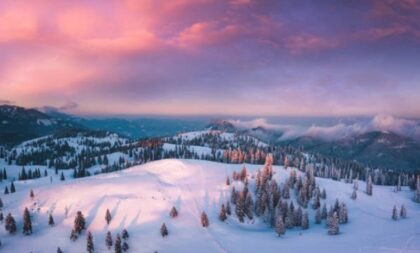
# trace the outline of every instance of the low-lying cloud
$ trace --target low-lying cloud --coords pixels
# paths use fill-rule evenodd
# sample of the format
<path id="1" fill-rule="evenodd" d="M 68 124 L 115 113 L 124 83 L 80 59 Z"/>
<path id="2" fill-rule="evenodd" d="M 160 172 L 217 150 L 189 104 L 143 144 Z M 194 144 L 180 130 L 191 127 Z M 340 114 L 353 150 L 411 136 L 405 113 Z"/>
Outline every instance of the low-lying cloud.
<path id="1" fill-rule="evenodd" d="M 392 132 L 406 137 L 410 137 L 420 141 L 420 121 L 394 117 L 395 116 L 381 114 L 375 116 L 369 120 L 363 119 L 355 120 L 351 123 L 339 123 L 325 126 L 314 123 L 312 125 L 308 126 L 296 124 L 274 124 L 263 118 L 259 118 L 247 121 L 237 120 L 229 120 L 234 126 L 240 129 L 251 129 L 259 127 L 276 132 L 281 133 L 279 140 L 283 141 L 305 136 L 318 138 L 323 140 L 330 141 L 338 140 L 373 131 Z"/>

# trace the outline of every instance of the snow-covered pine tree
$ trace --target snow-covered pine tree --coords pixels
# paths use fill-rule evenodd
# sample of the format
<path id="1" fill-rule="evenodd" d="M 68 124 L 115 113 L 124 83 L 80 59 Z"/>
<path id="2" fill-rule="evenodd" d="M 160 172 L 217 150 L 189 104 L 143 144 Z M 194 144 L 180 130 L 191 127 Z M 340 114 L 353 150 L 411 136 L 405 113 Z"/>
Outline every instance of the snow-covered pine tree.
<path id="1" fill-rule="evenodd" d="M 71 232 L 70 238 L 72 241 L 76 241 L 78 237 L 78 234 L 73 228 Z"/>
<path id="2" fill-rule="evenodd" d="M 329 220 L 328 229 L 328 234 L 331 235 L 335 235 L 339 234 L 339 225 L 337 217 L 337 213 L 335 212 L 330 216 Z"/>
<path id="3" fill-rule="evenodd" d="M 283 188 L 283 190 L 282 194 L 284 199 L 289 199 L 290 197 L 290 193 L 289 184 L 286 183 Z"/>
<path id="4" fill-rule="evenodd" d="M 286 216 L 285 221 L 285 225 L 286 229 L 292 229 L 293 227 L 293 217 L 292 219 L 293 214 L 289 212 Z"/>
<path id="5" fill-rule="evenodd" d="M 16 191 L 15 184 L 14 186 L 14 181 L 11 182 L 10 191 L 11 193 L 15 193 Z"/>
<path id="6" fill-rule="evenodd" d="M 294 218 L 294 226 L 302 226 L 302 216 L 303 218 L 302 207 L 301 209 L 300 205 L 295 213 Z"/>
<path id="7" fill-rule="evenodd" d="M 394 205 L 392 213 L 392 218 L 393 220 L 397 220 L 398 218 L 398 214 L 397 210 L 396 205 Z"/>
<path id="8" fill-rule="evenodd" d="M 223 222 L 224 221 L 227 219 L 226 210 L 224 204 L 222 204 L 219 215 L 219 220 Z"/>
<path id="9" fill-rule="evenodd" d="M 160 231 L 162 237 L 168 236 L 168 230 L 165 223 L 164 222 L 161 226 Z"/>
<path id="10" fill-rule="evenodd" d="M 86 249 L 88 253 L 93 253 L 94 251 L 94 246 L 92 233 L 89 231 L 88 230 L 87 237 L 87 242 Z"/>
<path id="11" fill-rule="evenodd" d="M 178 212 L 176 208 L 175 207 L 174 205 L 171 209 L 170 213 L 170 217 L 174 218 L 178 216 Z"/>
<path id="12" fill-rule="evenodd" d="M 48 225 L 50 226 L 54 226 L 55 224 L 52 214 L 50 212 L 48 220 Z"/>
<path id="13" fill-rule="evenodd" d="M 127 230 L 125 229 L 123 229 L 122 232 L 122 238 L 124 241 L 128 240 L 129 236 L 129 234 Z"/>
<path id="14" fill-rule="evenodd" d="M 0 199 L 0 209 L 4 208 L 3 207 L 3 202 L 1 198 Z"/>
<path id="15" fill-rule="evenodd" d="M 122 253 L 122 247 L 121 242 L 122 244 L 121 238 L 119 234 L 117 234 L 114 245 L 114 253 Z"/>
<path id="16" fill-rule="evenodd" d="M 353 183 L 353 188 L 356 192 L 358 189 L 358 181 L 356 178 Z"/>
<path id="17" fill-rule="evenodd" d="M 232 204 L 236 204 L 237 200 L 238 194 L 236 191 L 235 187 L 233 185 L 231 192 L 231 202 Z"/>
<path id="18" fill-rule="evenodd" d="M 302 229 L 306 230 L 307 229 L 309 228 L 309 221 L 308 212 L 305 211 L 302 217 L 302 219 L 301 223 Z"/>
<path id="19" fill-rule="evenodd" d="M 106 211 L 105 219 L 108 225 L 109 225 L 112 219 L 111 213 L 110 212 L 108 208 Z"/>
<path id="20" fill-rule="evenodd" d="M 320 208 L 318 208 L 316 209 L 315 218 L 315 222 L 316 224 L 320 224 L 322 219 L 321 217 L 321 213 Z"/>
<path id="21" fill-rule="evenodd" d="M 237 199 L 237 200 L 235 208 L 235 212 L 240 222 L 242 223 L 244 222 L 245 212 L 245 198 L 243 194 L 243 192 L 242 191 Z"/>
<path id="22" fill-rule="evenodd" d="M 323 199 L 326 199 L 327 195 L 325 188 L 324 187 L 321 194 L 321 198 Z"/>
<path id="23" fill-rule="evenodd" d="M 351 196 L 351 198 L 354 200 L 358 199 L 357 198 L 357 192 L 354 188 Z"/>
<path id="24" fill-rule="evenodd" d="M 278 217 L 277 215 L 275 227 L 276 233 L 277 233 L 279 237 L 280 236 L 285 234 L 285 225 L 283 221 L 283 218 L 280 214 Z"/>
<path id="25" fill-rule="evenodd" d="M 348 212 L 347 207 L 345 203 L 341 203 L 338 211 L 339 221 L 340 224 L 344 224 L 348 222 Z"/>
<path id="26" fill-rule="evenodd" d="M 396 192 L 401 191 L 401 175 L 398 176 L 398 181 L 396 187 L 396 191 L 398 191 Z"/>
<path id="27" fill-rule="evenodd" d="M 248 192 L 245 199 L 244 207 L 244 211 L 247 216 L 249 219 L 253 219 L 253 212 L 254 206 L 252 197 L 250 192 Z"/>
<path id="28" fill-rule="evenodd" d="M 231 202 L 227 201 L 226 206 L 226 213 L 227 215 L 231 215 L 231 208 L 230 203 Z"/>
<path id="29" fill-rule="evenodd" d="M 80 234 L 85 228 L 85 223 L 86 225 L 85 219 L 81 211 L 77 211 L 77 214 L 75 218 L 74 225 L 74 231 L 78 234 Z"/>
<path id="30" fill-rule="evenodd" d="M 29 235 L 32 234 L 32 226 L 30 214 L 28 208 L 25 208 L 24 212 L 23 223 L 23 232 L 25 235 Z"/>
<path id="31" fill-rule="evenodd" d="M 400 217 L 402 218 L 406 218 L 407 217 L 407 213 L 406 209 L 404 205 L 402 205 L 400 211 Z"/>
<path id="32" fill-rule="evenodd" d="M 4 194 L 6 195 L 9 194 L 9 191 L 7 186 L 5 186 Z"/>
<path id="33" fill-rule="evenodd" d="M 226 185 L 229 186 L 230 184 L 230 179 L 228 175 L 226 178 Z"/>
<path id="34" fill-rule="evenodd" d="M 416 187 L 416 189 L 414 199 L 416 202 L 420 203 L 420 176 L 417 176 Z"/>
<path id="35" fill-rule="evenodd" d="M 127 250 L 128 252 L 129 246 L 127 242 L 128 241 L 123 241 L 122 245 L 122 249 L 125 253 Z"/>
<path id="36" fill-rule="evenodd" d="M 33 199 L 34 199 L 35 196 L 33 191 L 31 188 L 30 193 L 30 198 Z"/>
<path id="37" fill-rule="evenodd" d="M 63 253 L 63 252 L 59 246 L 57 249 L 57 253 Z"/>
<path id="38" fill-rule="evenodd" d="M 3 222 L 4 218 L 3 214 L 0 210 L 0 222 Z"/>
<path id="39" fill-rule="evenodd" d="M 207 214 L 203 211 L 200 218 L 202 226 L 204 227 L 208 227 L 209 226 L 209 222 Z"/>
<path id="40" fill-rule="evenodd" d="M 5 224 L 5 230 L 9 232 L 10 234 L 14 234 L 15 233 L 17 228 L 16 227 L 16 222 L 12 215 L 10 214 L 12 213 L 8 213 L 7 217 L 6 215 Z"/>
<path id="41" fill-rule="evenodd" d="M 373 187 L 372 178 L 370 174 L 366 183 L 366 191 L 367 195 L 372 196 L 373 192 Z"/>
<path id="42" fill-rule="evenodd" d="M 105 241 L 106 247 L 107 245 L 108 250 L 110 250 L 113 244 L 112 235 L 110 231 L 108 231 L 106 235 Z"/>
<path id="43" fill-rule="evenodd" d="M 61 181 L 65 181 L 65 177 L 63 172 L 61 172 L 60 179 Z"/>

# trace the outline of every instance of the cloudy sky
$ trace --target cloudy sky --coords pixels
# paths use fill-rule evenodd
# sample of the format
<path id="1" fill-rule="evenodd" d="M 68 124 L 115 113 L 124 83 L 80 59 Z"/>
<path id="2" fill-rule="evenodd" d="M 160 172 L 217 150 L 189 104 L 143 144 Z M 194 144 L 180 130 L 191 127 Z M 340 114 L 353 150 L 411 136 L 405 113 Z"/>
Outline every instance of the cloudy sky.
<path id="1" fill-rule="evenodd" d="M 387 114 L 420 117 L 420 1 L 410 0 L 349 1 L 209 0 L 161 0 L 58 1 L 36 0 L 31 1 L 1 0 L 0 5 L 0 102 L 32 107 L 53 106 L 72 113 L 87 114 L 158 114 L 183 115 L 200 114 L 330 116 Z"/>

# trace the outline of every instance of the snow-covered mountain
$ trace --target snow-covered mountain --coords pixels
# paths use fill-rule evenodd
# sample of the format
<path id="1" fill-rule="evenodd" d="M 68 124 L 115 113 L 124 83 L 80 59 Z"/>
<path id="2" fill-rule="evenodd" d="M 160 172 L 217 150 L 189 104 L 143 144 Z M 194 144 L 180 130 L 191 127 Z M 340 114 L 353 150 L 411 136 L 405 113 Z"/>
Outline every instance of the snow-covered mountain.
<path id="1" fill-rule="evenodd" d="M 412 253 L 420 251 L 419 229 L 420 223 L 420 206 L 411 200 L 412 192 L 404 186 L 401 192 L 394 192 L 394 187 L 374 186 L 372 197 L 364 194 L 365 184 L 360 182 L 356 200 L 351 199 L 353 185 L 328 179 L 316 178 L 317 186 L 326 189 L 327 197 L 321 200 L 321 204 L 333 205 L 336 199 L 346 203 L 348 210 L 348 223 L 340 226 L 340 234 L 334 236 L 328 235 L 324 219 L 321 224 L 314 224 L 315 211 L 310 207 L 303 210 L 309 212 L 309 229 L 303 230 L 299 227 L 288 229 L 284 235 L 280 237 L 264 222 L 262 217 L 246 218 L 243 223 L 239 222 L 233 205 L 232 214 L 223 222 L 218 219 L 221 204 L 229 202 L 232 186 L 240 191 L 244 186 L 242 181 L 232 181 L 230 186 L 225 184 L 226 177 L 242 169 L 242 165 L 232 165 L 203 161 L 169 159 L 149 163 L 118 172 L 79 179 L 67 179 L 63 182 L 50 170 L 51 178 L 15 182 L 16 193 L 1 196 L 4 205 L 2 211 L 5 216 L 9 213 L 17 220 L 17 234 L 9 235 L 2 226 L 0 233 L 3 252 L 56 252 L 58 246 L 65 253 L 78 253 L 86 251 L 86 231 L 92 232 L 96 252 L 112 252 L 105 246 L 105 238 L 107 231 L 111 232 L 113 238 L 125 228 L 130 236 L 127 241 L 130 248 L 128 252 L 305 252 L 367 252 L 371 253 L 388 252 L 407 252 Z M 77 211 L 82 212 L 86 220 L 86 228 L 75 242 L 69 239 Z M 285 168 L 281 166 L 273 166 L 273 180 L 283 186 L 292 170 L 296 171 L 298 176 L 303 174 L 293 168 Z M 22 235 L 23 213 L 25 206 L 30 210 L 32 224 L 32 235 Z M 404 205 L 408 211 L 408 218 L 395 220 L 391 219 L 393 205 Z M 262 165 L 245 165 L 248 171 L 249 189 L 254 193 L 256 172 Z M 210 223 L 209 227 L 201 227 L 200 216 L 203 211 L 207 213 Z M 167 237 L 160 236 L 161 223 L 166 223 L 169 233 Z M 105 220 L 105 213 L 108 208 L 113 218 L 108 226 Z M 170 218 L 169 213 L 174 205 L 178 211 L 178 217 Z M 55 222 L 54 226 L 48 226 L 48 218 L 51 213 Z M 32 188 L 34 193 L 33 199 L 28 195 Z M 1 186 L 9 185 L 9 181 L 2 181 Z"/>

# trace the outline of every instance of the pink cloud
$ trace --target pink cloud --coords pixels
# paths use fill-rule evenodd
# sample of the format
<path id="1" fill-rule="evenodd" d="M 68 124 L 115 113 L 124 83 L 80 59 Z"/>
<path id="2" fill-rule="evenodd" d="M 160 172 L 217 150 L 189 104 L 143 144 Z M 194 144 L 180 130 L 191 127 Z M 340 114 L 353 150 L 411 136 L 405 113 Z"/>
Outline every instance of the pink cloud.
<path id="1" fill-rule="evenodd" d="M 290 53 L 295 54 L 300 54 L 304 52 L 311 51 L 317 51 L 334 48 L 338 46 L 338 43 L 332 38 L 328 38 L 319 36 L 302 34 L 303 35 L 293 35 L 285 39 L 285 46 L 289 51 Z"/>

